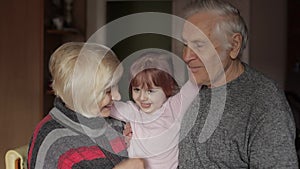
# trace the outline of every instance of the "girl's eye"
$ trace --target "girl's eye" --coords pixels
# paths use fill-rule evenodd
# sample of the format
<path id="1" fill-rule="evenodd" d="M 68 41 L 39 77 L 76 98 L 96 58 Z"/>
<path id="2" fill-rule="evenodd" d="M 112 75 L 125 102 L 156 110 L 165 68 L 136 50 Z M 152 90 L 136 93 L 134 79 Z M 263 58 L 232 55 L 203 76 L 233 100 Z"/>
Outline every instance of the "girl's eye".
<path id="1" fill-rule="evenodd" d="M 135 92 L 139 92 L 141 90 L 138 88 L 133 88 L 134 93 Z"/>
<path id="2" fill-rule="evenodd" d="M 156 92 L 154 90 L 150 89 L 146 91 L 148 92 L 146 93 L 150 94 Z"/>

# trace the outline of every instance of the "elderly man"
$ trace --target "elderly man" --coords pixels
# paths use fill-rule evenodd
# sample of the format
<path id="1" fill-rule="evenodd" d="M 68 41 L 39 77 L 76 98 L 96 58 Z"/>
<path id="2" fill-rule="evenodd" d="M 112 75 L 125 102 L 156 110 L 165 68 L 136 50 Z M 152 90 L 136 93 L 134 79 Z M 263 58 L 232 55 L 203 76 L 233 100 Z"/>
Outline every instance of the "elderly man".
<path id="1" fill-rule="evenodd" d="M 182 36 L 186 46 L 184 47 L 183 58 L 195 77 L 198 84 L 203 84 L 204 86 L 188 111 L 186 115 L 198 113 L 194 121 L 187 116 L 182 123 L 182 127 L 179 158 L 179 168 L 259 168 L 298 168 L 297 157 L 295 147 L 295 127 L 293 117 L 283 92 L 270 80 L 260 73 L 252 69 L 246 64 L 241 62 L 239 58 L 245 48 L 247 40 L 247 29 L 243 19 L 237 9 L 225 1 L 219 0 L 201 0 L 193 1 L 186 9 L 186 22 L 184 26 Z"/>

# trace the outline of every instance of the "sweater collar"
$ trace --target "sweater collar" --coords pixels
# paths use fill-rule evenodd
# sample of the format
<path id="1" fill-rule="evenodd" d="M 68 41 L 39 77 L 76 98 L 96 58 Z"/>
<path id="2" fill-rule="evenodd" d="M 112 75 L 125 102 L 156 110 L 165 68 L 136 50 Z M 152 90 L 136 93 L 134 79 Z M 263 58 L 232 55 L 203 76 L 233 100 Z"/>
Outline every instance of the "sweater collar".
<path id="1" fill-rule="evenodd" d="M 237 84 L 240 84 L 241 81 L 248 81 L 250 71 L 251 71 L 250 67 L 245 63 L 242 63 L 244 67 L 244 72 L 239 76 L 235 79 L 221 86 L 213 88 L 209 88 L 206 86 L 204 84 L 199 92 L 204 91 L 212 91 L 210 90 L 216 91 L 216 92 L 221 90 L 221 91 L 225 89 L 230 86 Z"/>
<path id="2" fill-rule="evenodd" d="M 54 107 L 50 112 L 50 113 L 53 118 L 64 126 L 75 130 L 82 133 L 95 135 L 99 136 L 99 134 L 104 132 L 108 125 L 106 121 L 106 118 L 100 117 L 96 117 L 90 118 L 86 117 L 81 114 L 74 111 L 66 107 L 62 100 L 61 99 L 57 97 L 54 101 Z"/>

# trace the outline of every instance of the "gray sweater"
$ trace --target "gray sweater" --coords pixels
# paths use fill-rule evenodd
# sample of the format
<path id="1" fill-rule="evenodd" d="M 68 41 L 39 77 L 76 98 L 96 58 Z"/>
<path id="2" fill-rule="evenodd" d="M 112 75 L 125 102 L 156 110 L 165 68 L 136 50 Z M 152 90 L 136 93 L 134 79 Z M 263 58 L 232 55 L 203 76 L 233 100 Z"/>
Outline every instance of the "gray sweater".
<path id="1" fill-rule="evenodd" d="M 295 147 L 295 126 L 293 117 L 283 92 L 271 81 L 245 64 L 245 72 L 236 79 L 228 83 L 224 86 L 212 89 L 205 87 L 200 91 L 198 96 L 194 101 L 182 123 L 181 137 L 179 159 L 179 168 L 183 169 L 206 168 L 204 169 L 219 168 L 223 169 L 230 168 L 272 168 L 293 169 L 298 167 L 297 157 Z"/>

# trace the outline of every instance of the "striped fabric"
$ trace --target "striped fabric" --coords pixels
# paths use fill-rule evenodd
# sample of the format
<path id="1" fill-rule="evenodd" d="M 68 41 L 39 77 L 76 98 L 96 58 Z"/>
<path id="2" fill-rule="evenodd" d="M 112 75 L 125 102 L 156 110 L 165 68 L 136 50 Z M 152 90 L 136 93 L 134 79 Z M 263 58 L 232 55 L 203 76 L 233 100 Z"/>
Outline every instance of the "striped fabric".
<path id="1" fill-rule="evenodd" d="M 52 169 L 59 168 L 63 169 L 86 168 L 84 169 L 93 168 L 111 168 L 118 163 L 127 157 L 126 147 L 121 132 L 123 128 L 123 124 L 119 121 L 109 118 L 87 118 L 65 107 L 60 99 L 56 99 L 54 104 L 55 106 L 50 112 L 36 127 L 30 142 L 28 153 L 28 168 L 31 169 Z"/>

